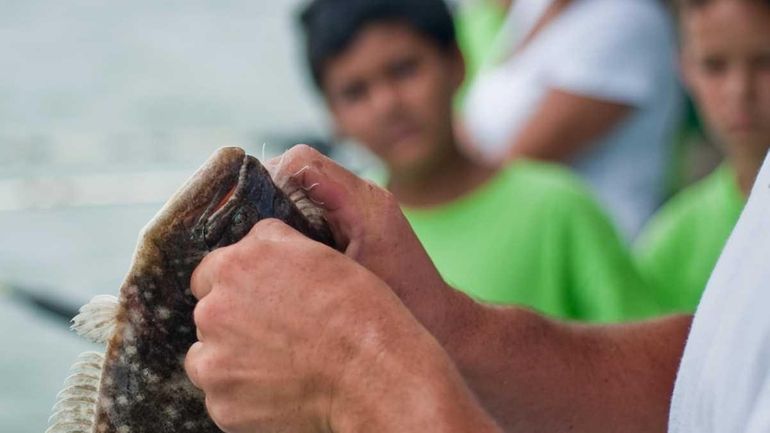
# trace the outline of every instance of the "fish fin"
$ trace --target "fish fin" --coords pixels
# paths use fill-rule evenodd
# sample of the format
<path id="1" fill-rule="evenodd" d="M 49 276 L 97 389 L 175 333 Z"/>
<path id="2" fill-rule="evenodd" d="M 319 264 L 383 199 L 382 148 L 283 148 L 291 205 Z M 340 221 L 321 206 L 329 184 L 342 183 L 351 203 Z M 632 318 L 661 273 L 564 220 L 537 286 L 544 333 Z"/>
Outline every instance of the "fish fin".
<path id="1" fill-rule="evenodd" d="M 119 303 L 116 297 L 108 295 L 100 295 L 95 297 L 87 304 L 81 307 L 78 314 L 72 321 L 71 329 L 75 331 L 80 335 L 96 343 L 106 343 L 113 334 L 116 326 L 116 319 L 119 307 Z"/>
<path id="2" fill-rule="evenodd" d="M 57 401 L 53 409 L 53 414 L 49 419 L 49 427 L 45 433 L 89 433 L 93 430 L 93 426 L 98 398 L 102 367 L 104 362 L 104 355 L 97 352 L 85 352 L 80 355 L 71 369 L 72 373 L 65 381 L 64 389 L 57 396 Z"/>

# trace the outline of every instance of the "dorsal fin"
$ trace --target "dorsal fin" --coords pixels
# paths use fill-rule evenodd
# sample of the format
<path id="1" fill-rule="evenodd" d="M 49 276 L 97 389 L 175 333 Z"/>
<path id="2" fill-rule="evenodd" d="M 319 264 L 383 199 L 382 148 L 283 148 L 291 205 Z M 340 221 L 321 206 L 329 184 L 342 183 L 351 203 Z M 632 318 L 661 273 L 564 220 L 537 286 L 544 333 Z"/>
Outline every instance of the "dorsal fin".
<path id="1" fill-rule="evenodd" d="M 114 332 L 116 324 L 116 318 L 119 306 L 118 298 L 110 295 L 97 295 L 89 303 L 80 308 L 80 312 L 72 321 L 71 329 L 75 331 L 80 335 L 96 343 L 106 343 Z"/>
<path id="2" fill-rule="evenodd" d="M 50 427 L 44 433 L 90 433 L 92 430 L 98 397 L 102 366 L 104 362 L 104 355 L 97 352 L 85 352 L 80 355 L 72 368 L 73 374 L 66 379 L 64 389 L 57 396 L 57 401 L 54 407 L 54 413 L 49 420 Z"/>

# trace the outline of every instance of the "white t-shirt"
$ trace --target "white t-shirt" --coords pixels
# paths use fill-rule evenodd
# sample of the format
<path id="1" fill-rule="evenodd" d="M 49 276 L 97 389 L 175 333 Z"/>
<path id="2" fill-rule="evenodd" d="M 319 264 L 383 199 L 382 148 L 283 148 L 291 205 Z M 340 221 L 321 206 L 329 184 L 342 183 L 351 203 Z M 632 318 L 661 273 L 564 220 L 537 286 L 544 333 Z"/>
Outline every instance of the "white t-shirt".
<path id="1" fill-rule="evenodd" d="M 590 184 L 626 234 L 631 238 L 659 205 L 663 197 L 674 132 L 679 119 L 682 96 L 675 68 L 675 40 L 671 19 L 659 0 L 580 0 L 572 3 L 538 33 L 533 40 L 514 56 L 496 67 L 482 72 L 470 90 L 464 105 L 465 126 L 478 147 L 476 151 L 489 160 L 500 160 L 529 120 L 548 91 L 554 89 L 633 106 L 637 109 L 616 128 L 572 161 L 572 165 Z M 513 40 L 512 52 L 540 18 L 552 0 L 519 0 L 514 3 L 503 31 L 504 35 Z"/>
<path id="2" fill-rule="evenodd" d="M 669 433 L 770 433 L 770 158 L 767 158 L 759 175 L 744 211 L 725 248 L 712 276 L 696 313 L 677 379 L 671 407 Z"/>

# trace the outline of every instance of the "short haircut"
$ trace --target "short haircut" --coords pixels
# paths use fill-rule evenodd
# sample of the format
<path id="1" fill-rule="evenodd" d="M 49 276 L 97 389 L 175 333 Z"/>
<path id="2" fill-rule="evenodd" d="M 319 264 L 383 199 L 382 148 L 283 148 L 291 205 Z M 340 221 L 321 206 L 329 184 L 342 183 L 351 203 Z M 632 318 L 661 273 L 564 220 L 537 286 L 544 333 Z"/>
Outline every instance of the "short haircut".
<path id="1" fill-rule="evenodd" d="M 301 11 L 300 22 L 304 35 L 305 53 L 315 85 L 322 90 L 325 63 L 343 52 L 367 25 L 385 22 L 393 22 L 404 23 L 420 34 L 436 43 L 441 49 L 450 49 L 457 46 L 455 30 L 451 13 L 444 0 L 313 0 Z"/>
<path id="2" fill-rule="evenodd" d="M 676 11 L 681 14 L 684 11 L 691 9 L 696 9 L 713 3 L 720 0 L 675 0 L 673 1 Z M 762 4 L 770 8 L 770 0 L 743 0 L 746 1 L 750 1 Z"/>

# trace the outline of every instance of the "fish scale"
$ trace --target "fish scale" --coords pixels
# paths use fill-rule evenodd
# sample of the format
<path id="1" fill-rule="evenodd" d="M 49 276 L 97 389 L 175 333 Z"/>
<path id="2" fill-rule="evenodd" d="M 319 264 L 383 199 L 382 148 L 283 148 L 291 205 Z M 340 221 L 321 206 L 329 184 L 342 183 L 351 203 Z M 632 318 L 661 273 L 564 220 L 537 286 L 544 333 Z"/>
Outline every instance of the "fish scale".
<path id="1" fill-rule="evenodd" d="M 333 238 L 320 209 L 298 188 L 285 178 L 280 189 L 259 161 L 238 148 L 224 148 L 217 151 L 166 204 L 142 231 L 130 270 L 123 283 L 118 297 L 100 295 L 84 306 L 73 320 L 73 329 L 86 338 L 107 345 L 105 354 L 87 351 L 79 357 L 57 400 L 47 433 L 210 433 L 221 432 L 206 413 L 204 395 L 189 380 L 184 370 L 184 357 L 196 338 L 193 312 L 196 302 L 190 290 L 190 279 L 193 271 L 207 253 L 236 242 L 245 236 L 255 223 L 264 218 L 278 218 L 312 239 L 334 247 Z"/>

